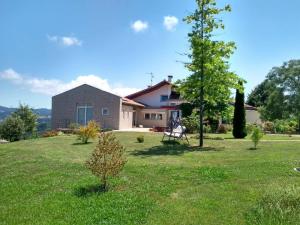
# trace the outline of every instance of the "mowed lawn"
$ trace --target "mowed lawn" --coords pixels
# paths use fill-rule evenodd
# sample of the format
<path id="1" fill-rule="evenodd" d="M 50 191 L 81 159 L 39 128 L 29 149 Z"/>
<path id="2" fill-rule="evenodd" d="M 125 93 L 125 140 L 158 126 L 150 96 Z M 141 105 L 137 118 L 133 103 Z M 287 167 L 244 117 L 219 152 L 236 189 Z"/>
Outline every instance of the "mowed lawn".
<path id="1" fill-rule="evenodd" d="M 225 140 L 205 140 L 206 148 L 202 152 L 196 147 L 190 147 L 182 144 L 164 144 L 160 142 L 163 135 L 155 133 L 145 133 L 145 143 L 137 143 L 136 138 L 141 133 L 130 133 L 116 132 L 117 137 L 127 150 L 128 162 L 119 177 L 111 180 L 110 191 L 105 193 L 94 192 L 99 182 L 85 167 L 85 163 L 97 141 L 86 145 L 77 144 L 76 136 L 60 136 L 49 138 L 43 138 L 0 145 L 0 224 L 35 224 L 39 225 L 48 224 L 131 224 L 180 224 L 210 224 L 214 225 L 225 224 L 231 225 L 238 224 L 264 224 L 252 212 L 264 200 L 265 196 L 278 190 L 287 190 L 300 187 L 300 173 L 293 171 L 293 167 L 300 167 L 300 138 L 283 136 L 267 136 L 260 144 L 258 150 L 250 150 L 252 144 L 250 140 L 232 140 L 228 134 Z M 299 210 L 286 224 L 299 224 L 300 207 L 295 199 L 291 199 L 293 210 Z M 191 139 L 192 145 L 196 144 L 199 140 Z"/>

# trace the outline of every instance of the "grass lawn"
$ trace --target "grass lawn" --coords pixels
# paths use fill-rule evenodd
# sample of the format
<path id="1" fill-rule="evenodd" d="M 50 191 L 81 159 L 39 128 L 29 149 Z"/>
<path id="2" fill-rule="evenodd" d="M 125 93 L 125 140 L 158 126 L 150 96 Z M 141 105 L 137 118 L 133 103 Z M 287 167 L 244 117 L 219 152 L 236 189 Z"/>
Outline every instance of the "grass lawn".
<path id="1" fill-rule="evenodd" d="M 259 150 L 250 150 L 252 143 L 248 140 L 236 140 L 230 139 L 230 135 L 225 135 L 226 140 L 205 140 L 206 148 L 202 152 L 196 147 L 189 147 L 185 145 L 167 145 L 160 142 L 162 134 L 145 133 L 145 143 L 137 143 L 136 137 L 141 134 L 117 132 L 117 137 L 127 150 L 128 162 L 119 177 L 112 179 L 110 191 L 105 193 L 94 193 L 99 181 L 85 168 L 84 163 L 95 146 L 95 142 L 86 145 L 76 144 L 76 136 L 61 136 L 50 138 L 43 138 L 0 145 L 0 224 L 35 224 L 39 225 L 48 224 L 120 224 L 181 224 L 210 224 L 214 225 L 225 224 L 231 225 L 238 224 L 300 224 L 300 173 L 293 171 L 293 167 L 300 167 L 300 138 L 283 136 L 267 136 L 259 145 Z M 196 144 L 198 140 L 191 139 L 192 145 Z"/>

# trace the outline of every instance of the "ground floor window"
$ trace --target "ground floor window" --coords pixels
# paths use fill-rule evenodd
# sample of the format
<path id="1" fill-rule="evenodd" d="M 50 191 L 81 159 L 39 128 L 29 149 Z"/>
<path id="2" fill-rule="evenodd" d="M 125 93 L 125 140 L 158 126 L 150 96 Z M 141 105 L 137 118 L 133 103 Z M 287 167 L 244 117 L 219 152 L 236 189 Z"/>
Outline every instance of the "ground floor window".
<path id="1" fill-rule="evenodd" d="M 145 120 L 162 120 L 162 114 L 160 113 L 145 113 L 144 116 Z"/>
<path id="2" fill-rule="evenodd" d="M 81 125 L 87 125 L 87 123 L 93 119 L 93 107 L 91 106 L 78 106 L 77 109 L 77 123 Z"/>

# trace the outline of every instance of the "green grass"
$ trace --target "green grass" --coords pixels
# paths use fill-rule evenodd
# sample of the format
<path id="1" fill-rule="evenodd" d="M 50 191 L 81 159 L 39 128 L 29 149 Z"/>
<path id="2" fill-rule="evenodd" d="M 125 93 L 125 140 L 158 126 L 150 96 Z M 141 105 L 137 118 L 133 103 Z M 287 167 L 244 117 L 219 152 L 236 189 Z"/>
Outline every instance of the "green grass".
<path id="1" fill-rule="evenodd" d="M 239 224 L 285 224 L 283 221 L 291 221 L 286 224 L 299 224 L 300 206 L 299 201 L 300 173 L 294 172 L 293 167 L 300 167 L 300 138 L 296 137 L 276 136 L 266 136 L 258 146 L 258 150 L 249 150 L 254 145 L 248 140 L 232 140 L 228 134 L 226 140 L 205 140 L 206 147 L 201 151 L 196 147 L 197 139 L 191 139 L 192 147 L 183 144 L 164 144 L 160 142 L 162 134 L 144 133 L 145 143 L 138 143 L 136 138 L 141 133 L 115 133 L 127 150 L 128 162 L 119 177 L 111 180 L 110 191 L 105 193 L 96 192 L 99 181 L 85 168 L 84 163 L 89 156 L 96 143 L 90 143 L 86 145 L 76 144 L 76 136 L 62 136 L 23 141 L 8 144 L 0 145 L 0 224 L 118 224 L 226 224 L 230 225 Z M 280 208 L 269 207 L 273 204 Z"/>

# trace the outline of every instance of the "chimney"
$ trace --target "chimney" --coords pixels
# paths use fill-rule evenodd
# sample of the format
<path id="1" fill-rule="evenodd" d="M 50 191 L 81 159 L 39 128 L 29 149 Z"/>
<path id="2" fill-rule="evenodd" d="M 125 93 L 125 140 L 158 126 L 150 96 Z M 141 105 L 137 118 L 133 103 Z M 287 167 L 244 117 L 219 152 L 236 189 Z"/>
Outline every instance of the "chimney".
<path id="1" fill-rule="evenodd" d="M 173 76 L 172 75 L 168 75 L 168 82 L 170 82 L 171 84 Z"/>

